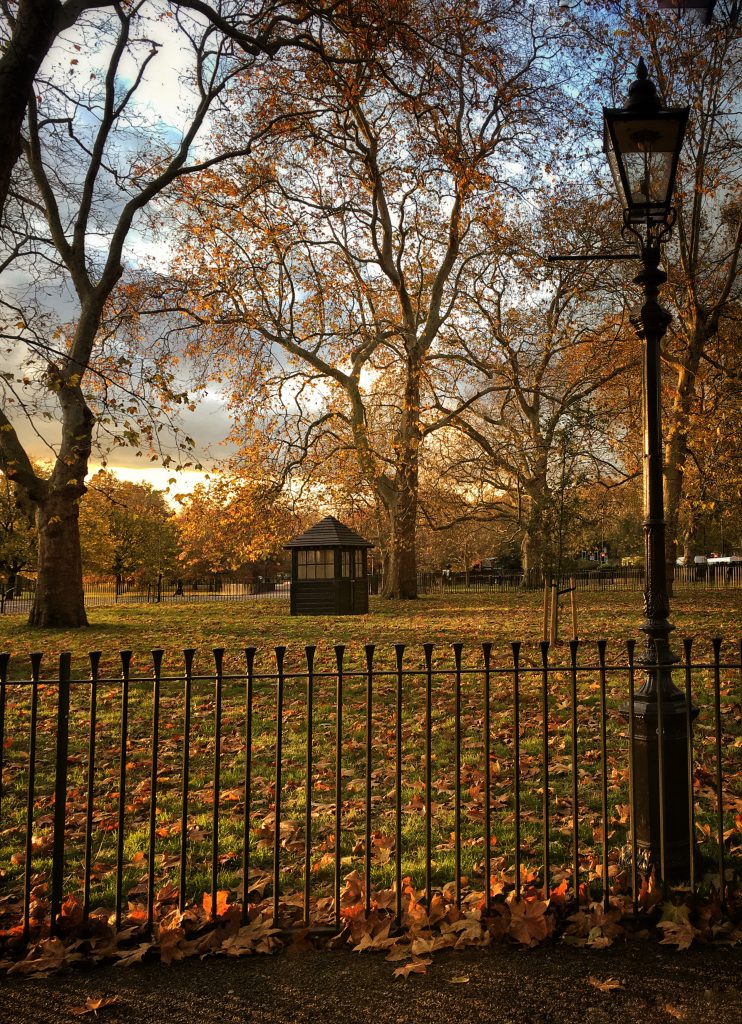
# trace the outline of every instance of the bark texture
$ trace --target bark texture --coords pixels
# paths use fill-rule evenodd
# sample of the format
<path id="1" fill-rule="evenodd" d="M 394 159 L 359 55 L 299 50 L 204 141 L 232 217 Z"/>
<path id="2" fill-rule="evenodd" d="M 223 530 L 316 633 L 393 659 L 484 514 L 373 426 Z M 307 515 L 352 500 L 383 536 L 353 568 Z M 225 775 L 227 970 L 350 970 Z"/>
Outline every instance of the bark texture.
<path id="1" fill-rule="evenodd" d="M 38 579 L 34 602 L 29 618 L 29 626 L 51 628 L 66 628 L 87 625 L 82 582 L 82 568 L 78 522 L 79 504 L 67 494 L 51 488 L 46 500 L 37 507 L 37 519 L 39 546 Z"/>

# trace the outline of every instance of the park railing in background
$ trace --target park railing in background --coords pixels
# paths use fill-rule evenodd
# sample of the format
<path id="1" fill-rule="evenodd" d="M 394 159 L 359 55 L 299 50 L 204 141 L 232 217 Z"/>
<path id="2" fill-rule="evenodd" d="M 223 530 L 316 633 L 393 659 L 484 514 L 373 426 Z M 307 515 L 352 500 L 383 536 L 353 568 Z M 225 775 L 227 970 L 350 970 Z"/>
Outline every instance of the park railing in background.
<path id="1" fill-rule="evenodd" d="M 215 575 L 207 577 L 191 580 L 170 579 L 163 576 L 150 581 L 105 579 L 84 580 L 85 605 L 89 608 L 114 605 L 207 603 L 231 601 L 282 599 L 288 600 L 290 583 L 264 580 L 250 581 Z M 35 581 L 24 578 L 19 585 L 0 593 L 0 614 L 27 614 L 30 610 L 34 600 Z"/>
<path id="2" fill-rule="evenodd" d="M 540 571 L 528 574 L 495 572 L 485 569 L 480 571 L 420 573 L 418 577 L 419 593 L 492 592 L 543 589 L 544 577 Z M 572 580 L 577 589 L 583 591 L 644 590 L 645 572 L 643 568 L 617 566 L 591 570 L 584 570 L 552 577 L 562 587 L 572 586 Z M 703 589 L 742 588 L 742 564 L 722 565 L 676 566 L 673 585 L 676 591 Z"/>
<path id="3" fill-rule="evenodd" d="M 134 909 L 149 928 L 163 903 L 183 907 L 209 893 L 212 917 L 226 889 L 247 921 L 250 901 L 270 897 L 277 924 L 339 927 L 347 875 L 368 912 L 379 899 L 400 919 L 406 879 L 421 888 L 428 906 L 434 892 L 445 889 L 458 906 L 471 890 L 483 892 L 488 907 L 497 894 L 536 885 L 560 886 L 565 898 L 609 897 L 611 890 L 639 895 L 641 882 L 631 824 L 635 804 L 632 721 L 625 711 L 647 666 L 637 666 L 633 642 L 611 651 L 602 642 L 557 649 L 513 643 L 499 665 L 488 642 L 476 648 L 392 645 L 382 659 L 372 643 L 354 650 L 346 647 L 198 652 L 190 648 L 170 661 L 161 650 L 136 658 L 126 650 L 109 662 L 97 651 L 79 666 L 65 653 L 47 667 L 41 653 L 19 658 L 0 655 L 0 859 L 4 913 L 14 902 L 27 937 L 45 907 L 53 928 L 68 895 L 78 896 L 85 921 L 96 907 L 107 907 L 119 925 Z M 717 642 L 698 656 L 687 639 L 675 679 L 700 710 L 689 746 L 691 829 L 704 860 L 692 860 L 691 889 L 711 886 L 724 896 L 735 885 L 742 847 L 734 823 L 739 801 L 728 788 L 738 768 L 742 645 Z"/>
<path id="4" fill-rule="evenodd" d="M 262 600 L 289 600 L 290 582 L 265 580 L 250 581 L 217 574 L 200 579 L 188 580 L 172 579 L 162 576 L 150 581 L 105 579 L 84 580 L 85 607 L 107 606 L 119 604 L 172 604 Z M 492 572 L 485 570 L 479 572 L 425 572 L 417 574 L 419 594 L 472 593 L 491 593 L 543 589 L 544 577 L 540 571 L 529 574 Z M 571 586 L 572 578 L 577 589 L 585 591 L 642 590 L 644 586 L 644 570 L 640 568 L 618 567 L 576 572 L 569 576 L 555 577 L 561 587 Z M 675 590 L 742 588 L 742 565 L 729 565 L 676 567 L 674 584 Z M 28 614 L 33 603 L 35 583 L 31 578 L 19 577 L 12 587 L 0 587 L 0 614 Z M 383 588 L 383 577 L 376 572 L 368 577 L 370 594 L 380 594 Z"/>

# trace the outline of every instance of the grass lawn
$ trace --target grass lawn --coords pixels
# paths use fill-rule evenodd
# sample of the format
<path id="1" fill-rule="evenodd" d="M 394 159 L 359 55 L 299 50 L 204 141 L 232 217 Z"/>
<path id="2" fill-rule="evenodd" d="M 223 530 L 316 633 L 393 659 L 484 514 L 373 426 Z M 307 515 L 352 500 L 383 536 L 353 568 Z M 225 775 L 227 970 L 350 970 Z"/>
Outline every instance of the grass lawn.
<path id="1" fill-rule="evenodd" d="M 37 650 L 53 656 L 66 649 L 77 659 L 92 650 L 104 651 L 104 663 L 113 669 L 117 650 L 130 649 L 139 657 L 158 647 L 173 656 L 187 646 L 207 651 L 218 646 L 237 653 L 247 646 L 262 648 L 283 644 L 295 648 L 314 643 L 328 649 L 336 643 L 361 645 L 370 642 L 387 647 L 396 642 L 418 645 L 428 641 L 441 645 L 462 641 L 469 646 L 492 640 L 495 659 L 509 658 L 509 643 L 514 640 L 535 644 L 542 636 L 542 594 L 535 593 L 475 594 L 430 595 L 405 604 L 372 597 L 369 615 L 330 617 L 289 616 L 287 600 L 168 605 L 113 606 L 89 610 L 90 626 L 82 630 L 38 630 L 25 626 L 25 616 L 0 616 L 0 650 L 22 656 Z M 736 643 L 742 635 L 742 590 L 681 591 L 672 601 L 672 617 L 677 637 L 692 636 L 707 642 L 715 635 Z M 640 592 L 579 592 L 578 634 L 592 641 L 603 638 L 622 645 L 628 637 L 638 638 L 643 611 Z M 571 635 L 568 602 L 564 599 L 560 630 L 563 637 Z"/>
<path id="2" fill-rule="evenodd" d="M 70 891 L 81 888 L 90 696 L 87 651 L 103 651 L 98 689 L 93 814 L 92 902 L 110 906 L 114 889 L 120 762 L 121 687 L 119 649 L 133 650 L 124 790 L 124 892 L 141 902 L 146 877 L 153 714 L 151 649 L 165 649 L 157 750 L 156 881 L 161 892 L 177 884 L 181 830 L 181 788 L 184 760 L 183 648 L 196 648 L 190 726 L 187 834 L 188 892 L 191 899 L 208 889 L 213 833 L 216 703 L 212 648 L 227 649 L 221 698 L 218 861 L 221 887 L 236 890 L 240 880 L 245 804 L 245 647 L 258 647 L 252 712 L 251 865 L 260 873 L 270 872 L 274 838 L 276 710 L 273 646 L 287 646 L 283 720 L 281 847 L 284 894 L 299 891 L 303 884 L 307 717 L 304 645 L 318 646 L 313 704 L 311 877 L 314 897 L 331 895 L 336 853 L 334 840 L 336 703 L 335 643 L 346 645 L 342 732 L 340 865 L 343 874 L 363 870 L 366 771 L 366 689 L 364 644 L 377 644 L 372 723 L 372 885 L 379 890 L 391 884 L 394 874 L 396 743 L 394 643 L 406 643 L 401 751 L 403 872 L 419 886 L 424 878 L 425 680 L 422 643 L 434 642 L 432 749 L 433 877 L 438 886 L 454 877 L 455 773 L 455 701 L 451 643 L 465 643 L 461 699 L 461 856 L 466 885 L 481 888 L 484 847 L 484 710 L 481 642 L 493 642 L 493 665 L 511 667 L 510 641 L 523 640 L 523 665 L 540 665 L 541 594 L 500 595 L 438 595 L 403 604 L 373 599 L 370 615 L 331 618 L 289 617 L 286 601 L 96 608 L 86 630 L 30 630 L 18 616 L 0 618 L 0 649 L 11 653 L 9 679 L 28 678 L 30 651 L 43 652 L 38 718 L 32 845 L 35 886 L 43 886 L 50 864 L 56 687 L 42 682 L 55 677 L 59 651 L 73 653 L 71 725 L 67 814 L 67 877 Z M 601 801 L 598 673 L 586 670 L 578 676 L 578 742 L 572 750 L 569 674 L 550 673 L 548 730 L 552 881 L 559 881 L 571 863 L 573 765 L 577 763 L 580 868 L 583 882 L 600 878 Z M 5 892 L 18 893 L 22 887 L 28 779 L 31 687 L 9 687 L 7 699 L 0 854 Z M 493 865 L 502 882 L 512 879 L 514 758 L 512 672 L 492 675 L 490 707 Z M 543 731 L 540 672 L 521 678 L 520 778 L 522 789 L 522 857 L 528 870 L 543 864 L 541 807 Z M 672 603 L 678 650 L 683 636 L 694 636 L 694 659 L 710 659 L 710 638 L 724 636 L 723 661 L 738 661 L 742 591 L 703 590 L 680 593 Z M 640 638 L 641 594 L 604 592 L 579 594 L 579 633 L 588 640 L 608 639 L 608 663 L 625 664 L 625 638 Z M 609 839 L 614 863 L 626 837 L 628 790 L 626 723 L 618 712 L 627 695 L 627 672 L 608 673 Z M 728 852 L 739 859 L 740 772 L 742 752 L 739 669 L 722 672 L 722 717 Z M 693 694 L 701 711 L 695 731 L 697 805 L 700 829 L 713 845 L 715 817 L 712 672 L 700 670 L 693 673 Z M 596 665 L 595 644 L 587 643 L 578 656 L 582 665 Z M 551 662 L 568 664 L 568 646 L 561 643 Z M 561 634 L 570 634 L 565 606 Z"/>

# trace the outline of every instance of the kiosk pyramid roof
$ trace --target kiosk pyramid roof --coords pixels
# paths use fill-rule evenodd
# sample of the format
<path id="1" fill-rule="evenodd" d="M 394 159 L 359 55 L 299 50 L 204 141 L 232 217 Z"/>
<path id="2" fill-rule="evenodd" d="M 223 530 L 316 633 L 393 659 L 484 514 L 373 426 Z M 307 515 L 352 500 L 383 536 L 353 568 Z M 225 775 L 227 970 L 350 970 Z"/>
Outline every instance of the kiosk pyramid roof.
<path id="1" fill-rule="evenodd" d="M 284 546 L 284 549 L 330 547 L 358 547 L 371 548 L 375 546 L 360 536 L 356 531 L 340 522 L 334 516 L 327 516 L 300 536 L 293 539 Z"/>

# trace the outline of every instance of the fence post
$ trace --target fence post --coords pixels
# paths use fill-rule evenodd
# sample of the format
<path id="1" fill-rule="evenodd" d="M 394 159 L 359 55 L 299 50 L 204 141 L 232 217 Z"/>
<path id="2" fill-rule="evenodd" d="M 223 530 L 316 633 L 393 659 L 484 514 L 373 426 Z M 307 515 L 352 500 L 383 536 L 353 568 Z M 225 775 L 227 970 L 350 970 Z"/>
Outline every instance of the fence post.
<path id="1" fill-rule="evenodd" d="M 58 919 L 62 904 L 64 877 L 64 856 L 67 785 L 67 774 L 71 662 L 71 652 L 62 652 L 59 661 L 59 685 L 57 715 L 57 735 L 55 769 L 55 785 L 53 831 L 51 915 L 51 934 L 58 934 Z"/>

